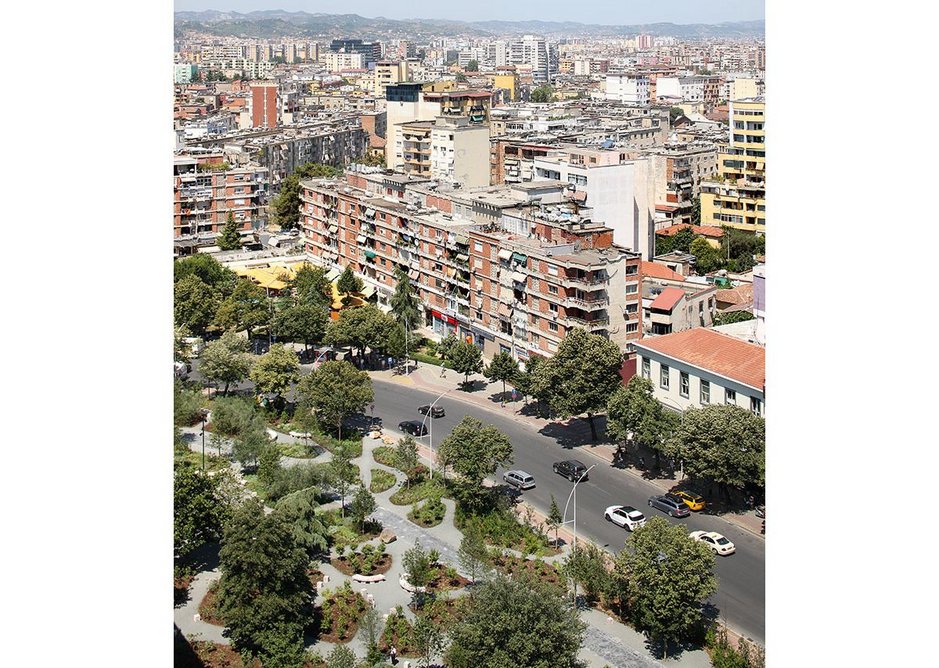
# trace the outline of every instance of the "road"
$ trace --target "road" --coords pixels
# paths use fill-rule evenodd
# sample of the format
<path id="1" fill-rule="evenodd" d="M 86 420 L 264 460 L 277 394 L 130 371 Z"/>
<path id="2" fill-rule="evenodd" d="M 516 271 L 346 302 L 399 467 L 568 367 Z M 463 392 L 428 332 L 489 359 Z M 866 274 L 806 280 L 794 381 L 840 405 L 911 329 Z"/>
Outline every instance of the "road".
<path id="1" fill-rule="evenodd" d="M 456 390 L 437 403 L 446 408 L 446 416 L 434 420 L 434 446 L 438 445 L 466 414 L 495 426 L 510 438 L 514 452 L 514 468 L 523 469 L 535 477 L 537 486 L 522 493 L 522 498 L 543 512 L 549 509 L 552 494 L 562 510 L 573 485 L 552 471 L 552 462 L 575 457 L 587 465 L 598 464 L 590 472 L 588 481 L 580 483 L 577 490 L 577 531 L 614 553 L 621 550 L 628 532 L 604 520 L 603 510 L 610 505 L 632 505 L 650 517 L 661 516 L 670 522 L 684 524 L 689 532 L 700 529 L 718 531 L 735 543 L 736 553 L 728 557 L 716 557 L 715 572 L 719 580 L 719 590 L 709 601 L 719 609 L 721 618 L 739 632 L 763 645 L 765 630 L 765 540 L 715 516 L 694 513 L 688 518 L 677 520 L 649 507 L 646 500 L 658 490 L 652 484 L 615 468 L 583 451 L 590 448 L 564 448 L 553 439 L 536 432 L 529 426 L 497 411 L 490 412 L 455 398 L 460 392 Z M 418 406 L 431 403 L 437 395 L 396 383 L 372 379 L 375 396 L 374 416 L 381 419 L 386 429 L 395 429 L 402 420 L 424 419 L 417 411 Z M 501 469 L 495 476 L 501 480 Z"/>

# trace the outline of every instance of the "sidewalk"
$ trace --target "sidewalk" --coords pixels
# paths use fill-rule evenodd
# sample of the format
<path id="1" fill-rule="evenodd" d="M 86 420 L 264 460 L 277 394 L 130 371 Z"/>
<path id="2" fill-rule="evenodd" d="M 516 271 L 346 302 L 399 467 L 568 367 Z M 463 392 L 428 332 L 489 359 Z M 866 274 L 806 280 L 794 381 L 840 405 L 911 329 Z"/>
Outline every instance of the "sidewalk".
<path id="1" fill-rule="evenodd" d="M 459 389 L 464 376 L 452 370 L 447 370 L 441 375 L 442 368 L 420 362 L 408 375 L 391 370 L 369 371 L 370 376 L 384 381 L 397 383 L 433 393 L 447 392 L 447 398 L 475 405 L 480 409 L 498 413 L 527 425 L 535 431 L 540 431 L 549 425 L 563 425 L 569 433 L 569 439 L 584 444 L 578 448 L 578 453 L 592 456 L 613 466 L 616 447 L 613 443 L 599 441 L 592 443 L 588 421 L 578 418 L 554 421 L 535 415 L 522 414 L 527 404 L 521 399 L 514 401 L 506 401 L 504 405 L 492 398 L 502 393 L 502 382 L 490 383 L 486 378 L 478 374 L 471 375 L 470 379 L 476 389 L 469 391 Z M 742 513 L 728 512 L 721 515 L 722 519 L 757 536 L 763 537 L 761 531 L 762 521 L 752 510 Z M 622 473 L 642 478 L 656 486 L 664 493 L 676 487 L 681 480 L 673 478 L 655 478 L 647 477 L 635 467 L 623 467 Z M 654 454 L 647 452 L 643 456 L 651 463 Z M 422 450 L 422 456 L 427 460 L 429 454 Z"/>

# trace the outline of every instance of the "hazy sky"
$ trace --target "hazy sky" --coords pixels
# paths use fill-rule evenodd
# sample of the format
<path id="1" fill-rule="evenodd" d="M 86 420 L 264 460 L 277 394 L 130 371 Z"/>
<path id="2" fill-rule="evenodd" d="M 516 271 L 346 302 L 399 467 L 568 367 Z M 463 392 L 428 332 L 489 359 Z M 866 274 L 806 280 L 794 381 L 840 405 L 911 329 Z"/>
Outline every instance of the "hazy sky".
<path id="1" fill-rule="evenodd" d="M 661 22 L 684 23 L 712 23 L 764 19 L 764 0 L 584 0 L 578 3 L 567 0 L 474 0 L 470 2 L 451 2 L 419 0 L 344 0 L 340 2 L 323 2 L 294 0 L 175 0 L 176 11 L 212 9 L 243 12 L 265 9 L 278 9 L 332 14 L 351 13 L 367 17 L 452 19 L 459 20 L 520 20 L 533 19 L 615 25 Z"/>

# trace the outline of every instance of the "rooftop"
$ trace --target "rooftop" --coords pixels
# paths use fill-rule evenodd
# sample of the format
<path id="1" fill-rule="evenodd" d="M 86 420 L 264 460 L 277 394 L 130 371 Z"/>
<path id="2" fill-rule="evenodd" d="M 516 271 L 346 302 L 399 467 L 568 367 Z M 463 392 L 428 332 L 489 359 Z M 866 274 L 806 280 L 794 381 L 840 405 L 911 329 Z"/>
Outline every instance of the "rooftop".
<path id="1" fill-rule="evenodd" d="M 635 344 L 637 348 L 650 350 L 727 378 L 761 391 L 765 389 L 765 348 L 714 330 L 699 327 L 676 333 L 642 339 Z"/>

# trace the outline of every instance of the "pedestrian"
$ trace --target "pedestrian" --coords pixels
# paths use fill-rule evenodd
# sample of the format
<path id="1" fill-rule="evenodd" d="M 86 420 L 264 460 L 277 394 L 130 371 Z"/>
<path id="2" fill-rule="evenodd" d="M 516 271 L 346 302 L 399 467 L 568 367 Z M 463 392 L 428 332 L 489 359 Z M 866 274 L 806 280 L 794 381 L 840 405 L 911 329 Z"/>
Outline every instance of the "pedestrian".
<path id="1" fill-rule="evenodd" d="M 392 665 L 396 665 L 397 663 L 397 652 L 396 647 L 392 645 L 389 652 L 391 660 Z"/>

